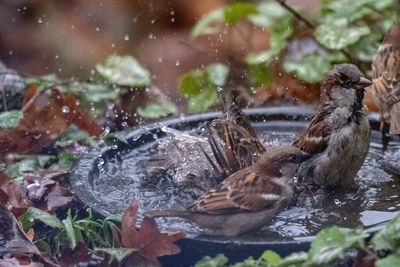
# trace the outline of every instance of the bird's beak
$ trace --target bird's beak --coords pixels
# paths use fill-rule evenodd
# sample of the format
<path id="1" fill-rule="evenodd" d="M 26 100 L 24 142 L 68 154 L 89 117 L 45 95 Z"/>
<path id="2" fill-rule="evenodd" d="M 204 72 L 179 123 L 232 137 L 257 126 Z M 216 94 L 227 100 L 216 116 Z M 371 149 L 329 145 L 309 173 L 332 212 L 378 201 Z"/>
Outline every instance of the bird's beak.
<path id="1" fill-rule="evenodd" d="M 359 81 L 358 81 L 356 86 L 358 90 L 359 89 L 363 89 L 373 84 L 372 83 L 369 79 L 368 79 L 364 77 L 361 77 Z"/>

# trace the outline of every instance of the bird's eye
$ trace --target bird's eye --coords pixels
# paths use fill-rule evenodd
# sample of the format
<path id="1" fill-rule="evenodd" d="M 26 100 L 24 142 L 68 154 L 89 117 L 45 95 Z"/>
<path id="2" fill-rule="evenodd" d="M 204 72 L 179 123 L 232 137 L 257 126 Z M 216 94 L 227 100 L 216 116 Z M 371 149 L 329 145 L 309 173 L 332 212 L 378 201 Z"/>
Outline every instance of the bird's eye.
<path id="1" fill-rule="evenodd" d="M 344 84 L 346 88 L 350 88 L 352 85 L 352 83 L 350 79 L 346 79 L 344 82 Z"/>

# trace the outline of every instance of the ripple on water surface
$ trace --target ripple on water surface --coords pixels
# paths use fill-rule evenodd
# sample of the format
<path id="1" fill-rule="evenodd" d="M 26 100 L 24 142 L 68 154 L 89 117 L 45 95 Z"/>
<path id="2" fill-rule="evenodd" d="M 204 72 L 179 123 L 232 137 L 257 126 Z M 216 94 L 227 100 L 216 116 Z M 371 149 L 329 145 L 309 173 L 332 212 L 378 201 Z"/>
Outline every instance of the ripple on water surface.
<path id="1" fill-rule="evenodd" d="M 114 207 L 113 213 L 121 213 L 133 198 L 139 200 L 141 205 L 140 214 L 145 211 L 170 208 L 181 209 L 193 202 L 196 196 L 210 185 L 208 180 L 194 186 L 190 179 L 186 179 L 187 175 L 211 177 L 210 168 L 198 144 L 205 148 L 206 152 L 211 154 L 205 138 L 198 135 L 183 134 L 171 129 L 165 128 L 168 133 L 167 137 L 158 140 L 105 161 L 101 166 L 99 175 L 93 183 L 93 189 L 101 197 L 107 196 L 107 205 Z M 391 219 L 400 208 L 399 186 L 400 178 L 392 170 L 400 169 L 400 143 L 391 143 L 384 152 L 378 140 L 373 140 L 366 160 L 357 177 L 357 181 L 360 187 L 357 193 L 337 193 L 320 201 L 317 196 L 297 206 L 283 210 L 270 225 L 267 225 L 258 232 L 239 237 L 250 241 L 265 240 L 299 239 L 315 234 L 320 229 L 330 225 L 335 224 L 346 227 L 354 227 L 360 225 L 370 227 Z M 296 127 L 281 127 L 277 128 L 255 125 L 265 145 L 270 146 L 290 143 L 304 125 L 296 125 Z M 190 236 L 194 236 L 208 232 L 193 224 L 186 222 L 179 218 L 158 219 L 161 230 L 183 230 Z"/>

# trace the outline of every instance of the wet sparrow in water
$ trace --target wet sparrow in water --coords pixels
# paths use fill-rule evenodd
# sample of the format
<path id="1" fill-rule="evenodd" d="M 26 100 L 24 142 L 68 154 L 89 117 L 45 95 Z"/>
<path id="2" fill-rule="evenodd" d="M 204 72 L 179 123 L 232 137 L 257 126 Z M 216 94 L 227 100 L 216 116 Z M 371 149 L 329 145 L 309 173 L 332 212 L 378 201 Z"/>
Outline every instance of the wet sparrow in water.
<path id="1" fill-rule="evenodd" d="M 205 152 L 205 155 L 213 166 L 216 175 L 223 179 L 236 172 L 246 167 L 253 165 L 265 151 L 265 148 L 255 131 L 251 125 L 248 116 L 243 113 L 240 107 L 239 100 L 239 96 L 237 90 L 232 90 L 230 93 L 230 97 L 229 101 L 224 100 L 224 117 L 218 118 L 212 121 L 208 126 L 209 133 L 208 140 L 211 147 L 215 162 Z"/>
<path id="2" fill-rule="evenodd" d="M 298 168 L 299 163 L 311 157 L 310 155 L 292 146 L 279 146 L 281 147 L 268 148 L 264 154 L 258 159 L 256 163 L 237 172 L 229 176 L 221 183 L 202 196 L 187 210 L 183 211 L 175 210 L 153 211 L 145 213 L 145 216 L 152 217 L 180 217 L 188 219 L 195 222 L 199 225 L 213 230 L 214 234 L 228 236 L 235 236 L 249 231 L 258 229 L 273 219 L 278 212 L 289 204 L 292 200 L 294 192 L 293 183 L 293 178 Z"/>
<path id="3" fill-rule="evenodd" d="M 383 132 L 384 121 L 390 121 L 390 127 L 389 134 L 400 134 L 400 24 L 396 24 L 389 29 L 389 30 L 386 34 L 382 43 L 379 48 L 378 53 L 375 57 L 372 64 L 373 74 L 373 83 L 371 87 L 373 91 L 373 96 L 381 111 L 381 131 Z"/>
<path id="4" fill-rule="evenodd" d="M 292 145 L 314 156 L 302 164 L 297 175 L 300 183 L 317 185 L 319 187 L 331 187 L 340 186 L 344 188 L 351 186 L 355 186 L 354 178 L 361 167 L 368 152 L 371 132 L 366 109 L 363 104 L 364 88 L 372 84 L 366 79 L 358 67 L 352 64 L 342 64 L 336 66 L 330 71 L 326 75 L 321 87 L 321 105 L 319 110 L 313 118 L 308 126 Z"/>

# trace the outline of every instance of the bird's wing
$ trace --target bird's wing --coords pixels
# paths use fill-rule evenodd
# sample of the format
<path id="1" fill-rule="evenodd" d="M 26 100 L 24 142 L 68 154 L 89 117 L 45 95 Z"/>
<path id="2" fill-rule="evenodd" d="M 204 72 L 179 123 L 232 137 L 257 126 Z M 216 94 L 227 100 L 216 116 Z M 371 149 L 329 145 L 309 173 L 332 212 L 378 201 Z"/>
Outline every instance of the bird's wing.
<path id="1" fill-rule="evenodd" d="M 321 152 L 325 150 L 328 144 L 330 131 L 327 125 L 324 121 L 325 115 L 324 111 L 320 111 L 314 116 L 309 125 L 302 133 L 298 138 L 298 139 L 294 141 L 292 145 L 296 147 L 309 154 L 316 154 Z"/>
<path id="2" fill-rule="evenodd" d="M 257 136 L 255 136 L 245 128 L 240 125 L 225 118 L 220 118 L 212 121 L 209 126 L 209 131 L 210 133 L 208 139 L 212 149 L 213 154 L 218 166 L 219 171 L 216 173 L 219 173 L 226 177 L 246 167 L 252 166 L 265 151 L 265 147 Z"/>
<path id="3" fill-rule="evenodd" d="M 245 211 L 257 211 L 273 205 L 282 197 L 282 187 L 288 185 L 282 184 L 282 179 L 273 176 L 269 176 L 264 172 L 261 173 L 253 166 L 244 169 L 228 177 L 220 184 L 199 198 L 191 207 L 191 211 L 202 212 L 212 214 L 218 214 L 231 213 Z"/>
<path id="4" fill-rule="evenodd" d="M 385 45 L 380 48 L 378 55 L 374 58 L 373 65 L 373 92 L 378 100 L 380 105 L 384 112 L 388 111 L 391 107 L 391 106 L 400 101 L 400 47 L 391 45 Z"/>

